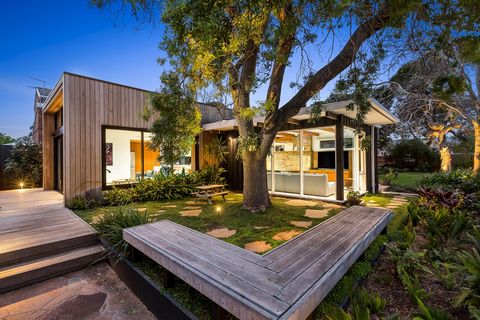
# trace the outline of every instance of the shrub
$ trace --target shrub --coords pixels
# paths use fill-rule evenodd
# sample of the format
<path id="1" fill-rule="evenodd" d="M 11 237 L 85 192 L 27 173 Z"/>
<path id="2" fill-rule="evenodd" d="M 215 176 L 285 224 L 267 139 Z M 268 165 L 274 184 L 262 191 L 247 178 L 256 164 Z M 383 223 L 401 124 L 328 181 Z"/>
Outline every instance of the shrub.
<path id="1" fill-rule="evenodd" d="M 424 178 L 421 185 L 432 188 L 432 189 L 439 188 L 449 190 L 453 190 L 457 189 L 467 194 L 471 193 L 480 192 L 480 174 L 475 175 L 471 169 L 457 169 L 450 172 L 439 172 L 432 175 Z"/>
<path id="2" fill-rule="evenodd" d="M 396 167 L 411 170 L 415 169 L 421 171 L 434 171 L 438 169 L 440 164 L 438 153 L 434 151 L 427 145 L 417 138 L 412 140 L 405 140 L 398 143 L 390 150 L 390 155 Z"/>
<path id="3" fill-rule="evenodd" d="M 120 206 L 129 204 L 133 202 L 133 194 L 131 190 L 129 189 L 120 188 L 116 187 L 111 188 L 113 189 L 104 192 L 104 199 L 106 204 L 110 206 Z"/>
<path id="4" fill-rule="evenodd" d="M 131 188 L 127 189 L 114 187 L 110 190 L 105 192 L 104 196 L 106 204 L 112 206 L 126 205 L 133 202 L 137 202 L 178 199 L 188 196 L 195 191 L 195 186 L 214 183 L 223 183 L 224 179 L 222 176 L 225 171 L 223 168 L 216 166 L 208 166 L 203 170 L 197 171 L 187 174 L 183 172 L 179 174 L 173 173 L 165 173 L 161 172 L 156 174 L 150 179 L 144 179 L 139 181 Z"/>
<path id="5" fill-rule="evenodd" d="M 82 196 L 77 196 L 67 201 L 66 200 L 65 206 L 70 209 L 73 210 L 85 210 L 95 208 L 101 205 L 101 203 L 96 197 Z"/>
<path id="6" fill-rule="evenodd" d="M 360 205 L 362 201 L 361 197 L 359 192 L 355 191 L 349 191 L 346 198 L 345 205 L 348 207 L 355 205 Z"/>
<path id="7" fill-rule="evenodd" d="M 114 208 L 106 209 L 104 214 L 94 221 L 92 225 L 97 231 L 101 238 L 111 245 L 112 251 L 120 257 L 127 256 L 128 254 L 129 247 L 128 243 L 123 240 L 123 229 L 139 225 L 142 225 L 150 222 L 151 220 L 149 213 L 145 212 L 141 212 L 131 207 L 122 206 Z"/>
<path id="8" fill-rule="evenodd" d="M 42 185 L 42 178 L 43 174 L 42 165 L 42 149 L 41 145 L 35 143 L 32 138 L 27 136 L 18 139 L 14 147 L 11 151 L 10 157 L 6 160 L 5 169 L 8 174 L 16 179 L 26 187 L 38 187 Z"/>

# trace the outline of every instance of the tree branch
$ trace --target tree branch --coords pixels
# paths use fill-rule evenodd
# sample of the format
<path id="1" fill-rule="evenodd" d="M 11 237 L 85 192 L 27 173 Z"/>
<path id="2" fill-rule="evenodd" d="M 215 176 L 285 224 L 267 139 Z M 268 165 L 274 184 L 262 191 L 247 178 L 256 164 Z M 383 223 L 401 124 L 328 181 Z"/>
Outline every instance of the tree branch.
<path id="1" fill-rule="evenodd" d="M 291 117 L 298 113 L 301 107 L 305 106 L 308 101 L 330 81 L 351 65 L 362 44 L 374 34 L 385 27 L 390 18 L 390 14 L 386 12 L 382 11 L 380 13 L 361 24 L 351 36 L 347 43 L 340 52 L 333 60 L 316 72 L 294 96 L 275 113 L 270 124 L 271 128 L 265 128 L 268 130 L 283 124 Z"/>

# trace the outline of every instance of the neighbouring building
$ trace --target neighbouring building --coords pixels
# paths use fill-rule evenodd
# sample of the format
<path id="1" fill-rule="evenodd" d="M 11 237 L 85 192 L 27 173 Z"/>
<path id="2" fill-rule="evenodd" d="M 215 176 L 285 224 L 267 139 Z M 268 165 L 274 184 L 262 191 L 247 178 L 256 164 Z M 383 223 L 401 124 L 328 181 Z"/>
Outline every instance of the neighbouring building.
<path id="1" fill-rule="evenodd" d="M 100 192 L 113 186 L 130 186 L 140 179 L 148 179 L 163 167 L 157 160 L 158 153 L 149 149 L 147 144 L 152 135 L 148 130 L 154 120 L 145 121 L 141 115 L 148 100 L 149 91 L 65 72 L 48 96 L 43 107 L 43 123 L 44 189 L 54 189 L 63 193 L 66 200 L 79 196 Z M 378 190 L 377 155 L 378 126 L 395 123 L 399 120 L 375 100 L 371 100 L 373 107 L 366 116 L 363 130 L 354 130 L 355 111 L 345 108 L 352 101 L 341 101 L 327 104 L 325 112 L 315 119 L 310 118 L 311 108 L 305 107 L 282 128 L 274 141 L 267 165 L 269 190 L 273 194 L 336 201 L 343 201 L 347 191 L 352 190 L 362 192 Z M 190 153 L 174 166 L 176 170 L 194 171 L 216 162 L 205 151 L 205 146 L 216 136 L 222 136 L 229 150 L 226 162 L 221 164 L 226 170 L 226 181 L 230 188 L 241 191 L 243 183 L 242 161 L 236 158 L 238 131 L 231 112 L 220 113 L 214 106 L 198 103 L 202 116 L 201 124 L 203 129 Z M 363 139 L 371 141 L 370 148 L 360 148 Z M 261 126 L 264 118 L 254 118 L 255 126 Z"/>
<path id="2" fill-rule="evenodd" d="M 42 143 L 43 137 L 42 135 L 43 131 L 42 126 L 43 122 L 42 118 L 43 114 L 43 106 L 51 90 L 51 89 L 39 87 L 35 87 L 34 106 L 34 120 L 32 128 L 32 137 L 35 143 Z"/>

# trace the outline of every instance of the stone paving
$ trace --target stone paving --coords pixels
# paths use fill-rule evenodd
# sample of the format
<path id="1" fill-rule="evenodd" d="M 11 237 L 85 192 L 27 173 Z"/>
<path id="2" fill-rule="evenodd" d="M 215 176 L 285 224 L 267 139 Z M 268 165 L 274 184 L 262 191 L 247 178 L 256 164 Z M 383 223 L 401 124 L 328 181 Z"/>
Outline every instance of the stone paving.
<path id="1" fill-rule="evenodd" d="M 290 221 L 290 225 L 291 224 L 298 227 L 305 228 L 309 228 L 312 224 L 314 222 L 310 221 Z"/>
<path id="2" fill-rule="evenodd" d="M 297 199 L 292 199 L 294 200 L 289 200 L 284 203 L 291 206 L 316 206 L 317 204 L 316 202 L 312 201 Z"/>
<path id="3" fill-rule="evenodd" d="M 186 210 L 180 211 L 181 216 L 194 217 L 199 216 L 202 211 L 202 209 L 195 209 L 191 210 Z"/>
<path id="4" fill-rule="evenodd" d="M 253 252 L 260 253 L 266 252 L 272 248 L 272 246 L 265 241 L 256 241 L 248 243 L 245 245 L 245 249 Z"/>
<path id="5" fill-rule="evenodd" d="M 276 234 L 273 236 L 273 240 L 280 241 L 287 241 L 300 234 L 303 231 L 294 230 L 290 230 L 288 231 L 280 232 Z"/>
<path id="6" fill-rule="evenodd" d="M 331 209 L 306 209 L 305 212 L 305 216 L 309 218 L 315 218 L 317 219 L 327 217 L 330 210 Z"/>
<path id="7" fill-rule="evenodd" d="M 222 228 L 218 228 L 220 229 L 215 229 L 207 232 L 205 233 L 213 237 L 218 238 L 227 238 L 236 234 L 237 231 L 234 229 Z"/>
<path id="8" fill-rule="evenodd" d="M 125 319 L 140 320 L 151 320 L 156 319 L 119 278 L 105 262 L 71 273 L 5 293 L 0 295 L 0 319 L 11 320 L 95 320 L 100 319 L 105 320 L 110 319 L 121 320 Z"/>

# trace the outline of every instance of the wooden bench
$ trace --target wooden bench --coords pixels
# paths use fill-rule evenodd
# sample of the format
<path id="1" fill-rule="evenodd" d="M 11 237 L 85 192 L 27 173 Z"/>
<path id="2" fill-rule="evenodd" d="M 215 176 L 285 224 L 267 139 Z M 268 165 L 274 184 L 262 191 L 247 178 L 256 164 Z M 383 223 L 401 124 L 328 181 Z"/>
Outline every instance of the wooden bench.
<path id="1" fill-rule="evenodd" d="M 124 239 L 133 246 L 239 319 L 306 319 L 370 244 L 386 227 L 393 215 L 391 211 L 385 209 L 354 206 L 342 212 L 263 255 L 256 254 L 196 231 L 166 220 L 126 229 L 122 232 Z"/>

